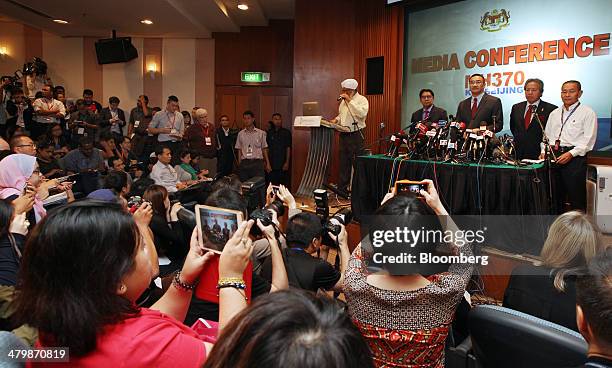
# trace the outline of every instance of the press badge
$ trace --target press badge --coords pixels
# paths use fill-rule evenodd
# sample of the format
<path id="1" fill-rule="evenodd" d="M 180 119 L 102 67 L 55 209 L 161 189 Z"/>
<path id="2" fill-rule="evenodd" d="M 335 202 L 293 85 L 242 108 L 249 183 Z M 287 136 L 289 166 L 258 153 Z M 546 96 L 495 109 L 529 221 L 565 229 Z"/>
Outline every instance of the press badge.
<path id="1" fill-rule="evenodd" d="M 140 121 L 135 121 L 134 123 L 134 127 L 137 128 L 139 127 Z"/>
<path id="2" fill-rule="evenodd" d="M 253 156 L 253 150 L 251 145 L 249 145 L 247 149 L 246 156 L 247 157 L 249 158 Z"/>
<path id="3" fill-rule="evenodd" d="M 211 146 L 212 145 L 212 141 L 210 137 L 205 137 L 205 143 L 207 146 Z"/>
<path id="4" fill-rule="evenodd" d="M 79 135 L 83 135 L 85 130 L 85 129 L 81 127 L 82 128 L 78 128 L 77 130 L 77 134 Z"/>

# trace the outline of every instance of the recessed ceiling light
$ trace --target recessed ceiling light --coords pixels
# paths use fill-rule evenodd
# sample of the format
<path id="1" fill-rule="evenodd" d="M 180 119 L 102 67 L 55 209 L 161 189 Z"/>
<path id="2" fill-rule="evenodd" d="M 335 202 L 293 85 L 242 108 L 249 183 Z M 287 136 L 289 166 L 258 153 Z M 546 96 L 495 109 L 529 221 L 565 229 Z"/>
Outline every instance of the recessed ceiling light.
<path id="1" fill-rule="evenodd" d="M 59 19 L 53 19 L 53 22 L 60 24 L 68 24 L 69 22 L 65 20 Z"/>
<path id="2" fill-rule="evenodd" d="M 150 25 L 154 24 L 152 23 L 154 22 L 148 19 L 144 19 L 140 21 L 143 24 Z"/>
<path id="3" fill-rule="evenodd" d="M 237 7 L 239 7 L 237 8 L 244 11 L 249 9 L 249 6 L 248 5 L 243 3 L 239 3 Z"/>

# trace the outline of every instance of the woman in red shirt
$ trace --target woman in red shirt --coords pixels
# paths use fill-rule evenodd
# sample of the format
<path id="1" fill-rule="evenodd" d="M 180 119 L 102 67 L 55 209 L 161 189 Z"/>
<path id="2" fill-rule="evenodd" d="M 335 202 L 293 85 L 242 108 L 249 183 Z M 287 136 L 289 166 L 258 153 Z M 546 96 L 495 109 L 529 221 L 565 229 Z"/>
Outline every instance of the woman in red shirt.
<path id="1" fill-rule="evenodd" d="M 17 319 L 39 329 L 38 347 L 69 347 L 69 361 L 64 362 L 64 366 L 107 367 L 119 366 L 138 367 L 201 367 L 214 339 L 205 342 L 197 333 L 180 322 L 184 320 L 192 294 L 193 287 L 204 265 L 211 256 L 199 247 L 196 230 L 192 236 L 189 252 L 182 268 L 163 297 L 150 308 L 138 308 L 135 302 L 158 272 L 157 257 L 148 225 L 152 215 L 151 207 L 145 203 L 131 216 L 119 207 L 94 201 L 81 201 L 61 208 L 46 217 L 33 231 L 23 255 L 20 285 L 16 300 Z M 228 242 L 220 258 L 219 277 L 241 277 L 253 250 L 248 236 L 252 221 L 243 222 L 236 233 Z M 225 322 L 247 305 L 239 290 L 227 288 L 220 295 L 220 322 Z M 49 363 L 36 363 L 37 367 Z"/>

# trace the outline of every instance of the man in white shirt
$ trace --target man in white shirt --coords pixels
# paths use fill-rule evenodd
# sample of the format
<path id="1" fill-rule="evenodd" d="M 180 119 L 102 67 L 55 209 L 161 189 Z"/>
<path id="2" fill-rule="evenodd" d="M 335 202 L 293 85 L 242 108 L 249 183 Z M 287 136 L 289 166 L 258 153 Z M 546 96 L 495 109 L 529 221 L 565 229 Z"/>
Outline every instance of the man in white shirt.
<path id="1" fill-rule="evenodd" d="M 330 121 L 330 123 L 339 125 L 341 129 L 340 138 L 340 165 L 338 189 L 342 192 L 348 192 L 353 164 L 355 156 L 363 154 L 364 146 L 364 137 L 362 131 L 366 126 L 366 120 L 369 108 L 368 100 L 357 92 L 358 82 L 354 79 L 347 79 L 341 82 L 341 93 L 339 97 L 340 103 L 338 108 L 339 112 L 338 116 Z"/>
<path id="2" fill-rule="evenodd" d="M 66 114 L 65 107 L 62 102 L 53 98 L 53 87 L 49 84 L 45 84 L 42 88 L 43 97 L 35 100 L 32 105 L 35 113 L 33 124 L 30 134 L 33 140 L 35 140 L 40 136 L 46 133 L 48 127 L 55 123 L 60 123 L 60 119 L 64 118 Z"/>
<path id="3" fill-rule="evenodd" d="M 175 96 L 172 95 L 168 97 L 166 109 L 155 113 L 149 126 L 148 132 L 157 136 L 157 141 L 170 149 L 172 154 L 174 157 L 172 164 L 177 164 L 181 161 L 178 156 L 185 129 L 184 125 L 183 116 L 179 109 L 179 99 Z"/>
<path id="4" fill-rule="evenodd" d="M 561 90 L 561 98 L 564 106 L 559 107 L 550 113 L 545 131 L 555 154 L 557 166 L 554 177 L 559 191 L 557 197 L 562 201 L 567 196 L 571 209 L 586 210 L 586 154 L 593 149 L 597 134 L 597 114 L 589 107 L 578 101 L 582 94 L 580 81 L 572 80 L 563 83 Z M 544 147 L 542 143 L 540 158 L 544 158 Z M 559 210 L 563 209 L 562 204 L 558 204 Z"/>
<path id="5" fill-rule="evenodd" d="M 169 193 L 174 193 L 190 184 L 189 182 L 179 182 L 177 172 L 171 164 L 172 156 L 171 150 L 167 147 L 163 146 L 158 146 L 155 151 L 158 161 L 153 167 L 149 176 L 158 185 L 165 187 Z"/>

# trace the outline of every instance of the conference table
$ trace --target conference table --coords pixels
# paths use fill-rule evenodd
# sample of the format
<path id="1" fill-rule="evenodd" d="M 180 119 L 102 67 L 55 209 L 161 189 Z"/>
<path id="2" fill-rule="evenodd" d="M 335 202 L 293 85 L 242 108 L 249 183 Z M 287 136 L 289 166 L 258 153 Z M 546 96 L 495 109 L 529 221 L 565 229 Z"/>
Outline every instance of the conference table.
<path id="1" fill-rule="evenodd" d="M 352 186 L 351 201 L 354 218 L 358 221 L 365 216 L 372 215 L 385 195 L 392 187 L 395 180 L 406 179 L 418 181 L 425 179 L 433 180 L 443 205 L 453 217 L 465 217 L 485 219 L 491 223 L 490 229 L 494 231 L 498 239 L 498 248 L 518 253 L 538 254 L 546 234 L 547 228 L 551 221 L 553 213 L 551 206 L 549 184 L 547 166 L 543 163 L 526 165 L 461 163 L 420 160 L 395 159 L 384 155 L 371 155 L 356 157 Z M 517 225 L 521 227 L 520 234 L 516 234 Z"/>

